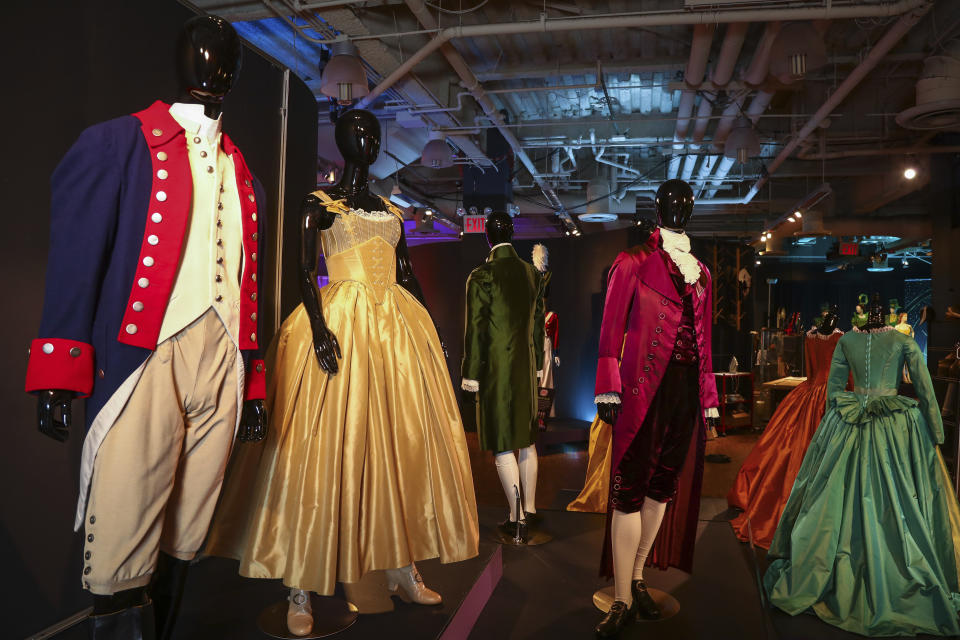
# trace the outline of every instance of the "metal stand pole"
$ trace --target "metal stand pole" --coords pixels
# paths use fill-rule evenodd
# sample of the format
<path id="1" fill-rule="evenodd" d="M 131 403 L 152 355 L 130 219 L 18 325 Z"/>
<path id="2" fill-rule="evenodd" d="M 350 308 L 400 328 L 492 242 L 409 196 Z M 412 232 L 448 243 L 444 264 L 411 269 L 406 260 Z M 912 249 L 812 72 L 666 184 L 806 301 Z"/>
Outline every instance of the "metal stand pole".
<path id="1" fill-rule="evenodd" d="M 517 525 L 515 529 L 514 544 L 520 545 L 525 543 L 521 534 L 521 528 L 520 524 L 524 517 L 519 489 L 515 484 L 514 488 L 516 496 L 516 503 Z"/>

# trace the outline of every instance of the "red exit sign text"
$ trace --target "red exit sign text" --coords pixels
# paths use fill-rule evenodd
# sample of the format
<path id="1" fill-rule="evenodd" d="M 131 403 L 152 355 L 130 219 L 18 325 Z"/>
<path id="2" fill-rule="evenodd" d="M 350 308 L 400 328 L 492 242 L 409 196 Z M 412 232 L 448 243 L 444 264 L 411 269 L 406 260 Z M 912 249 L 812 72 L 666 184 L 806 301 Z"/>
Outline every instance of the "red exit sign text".
<path id="1" fill-rule="evenodd" d="M 845 256 L 859 256 L 859 247 L 858 243 L 841 242 L 839 245 L 839 254 Z"/>
<path id="2" fill-rule="evenodd" d="M 463 217 L 463 228 L 465 233 L 470 234 L 481 234 L 485 233 L 485 216 L 481 215 L 468 215 Z"/>

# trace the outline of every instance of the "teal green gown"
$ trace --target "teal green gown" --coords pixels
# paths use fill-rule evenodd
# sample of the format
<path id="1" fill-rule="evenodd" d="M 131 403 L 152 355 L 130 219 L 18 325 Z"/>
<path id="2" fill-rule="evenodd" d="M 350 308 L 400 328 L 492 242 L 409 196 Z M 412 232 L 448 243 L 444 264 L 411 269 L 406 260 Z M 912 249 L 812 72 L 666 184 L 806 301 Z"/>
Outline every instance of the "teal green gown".
<path id="1" fill-rule="evenodd" d="M 913 339 L 888 327 L 872 333 L 855 330 L 841 337 L 833 354 L 827 389 L 827 410 L 808 449 L 770 547 L 764 585 L 771 604 L 791 615 L 812 612 L 824 621 L 845 630 L 870 636 L 958 635 L 958 549 L 960 545 L 960 509 L 938 447 L 944 438 L 942 422 L 923 355 Z M 905 363 L 912 378 L 918 400 L 896 395 Z M 855 386 L 852 392 L 846 390 L 851 371 Z"/>

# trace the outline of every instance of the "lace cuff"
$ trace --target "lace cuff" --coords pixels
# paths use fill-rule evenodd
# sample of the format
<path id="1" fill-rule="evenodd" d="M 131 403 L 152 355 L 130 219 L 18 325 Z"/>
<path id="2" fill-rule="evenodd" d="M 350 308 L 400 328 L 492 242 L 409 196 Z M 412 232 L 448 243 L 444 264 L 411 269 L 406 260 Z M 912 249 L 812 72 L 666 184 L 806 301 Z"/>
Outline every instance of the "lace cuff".
<path id="1" fill-rule="evenodd" d="M 612 393 L 606 393 L 600 394 L 595 397 L 595 404 L 605 403 L 614 404 L 621 404 L 620 394 L 615 393 L 611 392 Z"/>
<path id="2" fill-rule="evenodd" d="M 717 407 L 711 407 L 713 408 L 704 409 L 704 418 L 719 418 L 719 413 Z"/>
<path id="3" fill-rule="evenodd" d="M 475 380 L 466 379 L 462 379 L 461 388 L 466 391 L 471 392 L 479 392 L 479 382 Z"/>

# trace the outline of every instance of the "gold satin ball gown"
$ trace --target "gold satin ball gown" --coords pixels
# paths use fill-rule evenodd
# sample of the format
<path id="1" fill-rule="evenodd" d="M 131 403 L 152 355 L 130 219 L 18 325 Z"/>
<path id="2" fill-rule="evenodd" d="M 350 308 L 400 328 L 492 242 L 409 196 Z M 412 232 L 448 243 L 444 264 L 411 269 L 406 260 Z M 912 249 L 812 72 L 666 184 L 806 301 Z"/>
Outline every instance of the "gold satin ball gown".
<path id="1" fill-rule="evenodd" d="M 320 368 L 314 353 L 309 317 L 302 304 L 285 319 L 268 354 L 268 433 L 263 443 L 237 445 L 208 546 L 208 553 L 240 559 L 240 575 L 257 578 L 282 578 L 286 586 L 332 595 L 336 582 L 355 583 L 368 571 L 401 568 L 415 561 L 438 557 L 446 564 L 477 556 L 478 525 L 476 501 L 464 431 L 440 342 L 429 313 L 396 279 L 396 247 L 401 234 L 402 212 L 386 203 L 387 212 L 354 211 L 318 192 L 328 209 L 338 214 L 332 226 L 320 234 L 330 282 L 320 290 L 326 324 L 338 339 L 342 353 L 338 373 L 330 377 Z"/>

